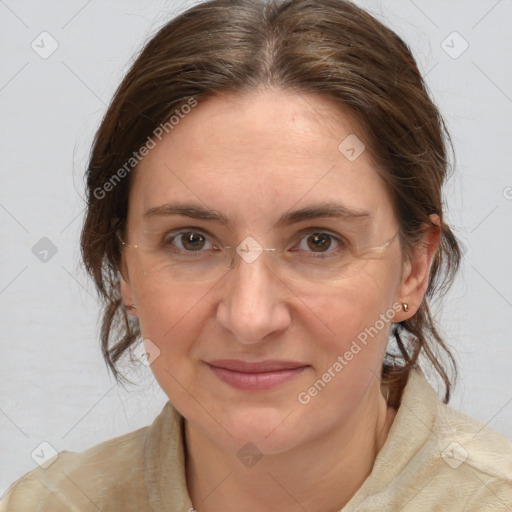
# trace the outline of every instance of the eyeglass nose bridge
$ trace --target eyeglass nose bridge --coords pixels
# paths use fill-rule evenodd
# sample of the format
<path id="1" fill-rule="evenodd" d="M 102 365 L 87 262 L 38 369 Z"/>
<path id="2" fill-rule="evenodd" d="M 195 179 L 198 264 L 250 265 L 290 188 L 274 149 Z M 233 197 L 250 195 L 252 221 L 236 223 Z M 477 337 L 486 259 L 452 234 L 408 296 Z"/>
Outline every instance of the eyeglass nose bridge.
<path id="1" fill-rule="evenodd" d="M 263 253 L 271 255 L 273 261 L 278 261 L 279 251 L 277 248 L 265 248 L 260 246 L 255 240 L 250 237 L 250 242 L 246 239 L 237 246 L 228 246 L 224 247 L 230 253 L 229 262 L 227 268 L 234 269 L 237 256 L 247 264 L 255 262 Z"/>

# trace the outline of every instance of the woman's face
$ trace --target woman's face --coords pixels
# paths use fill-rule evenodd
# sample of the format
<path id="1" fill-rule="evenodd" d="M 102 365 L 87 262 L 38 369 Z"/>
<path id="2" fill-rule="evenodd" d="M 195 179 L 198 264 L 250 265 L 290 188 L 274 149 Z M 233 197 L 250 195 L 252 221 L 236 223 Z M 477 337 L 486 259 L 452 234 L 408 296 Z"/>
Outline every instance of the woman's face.
<path id="1" fill-rule="evenodd" d="M 279 453 L 320 437 L 358 414 L 371 392 L 375 398 L 391 324 L 404 318 L 400 310 L 402 261 L 398 237 L 378 257 L 340 267 L 343 280 L 315 270 L 317 265 L 334 265 L 312 260 L 320 255 L 335 259 L 342 246 L 325 234 L 316 239 L 314 232 L 345 236 L 351 244 L 368 246 L 384 245 L 398 230 L 390 199 L 366 152 L 354 136 L 365 142 L 359 127 L 346 115 L 333 116 L 337 106 L 323 96 L 259 90 L 243 95 L 211 98 L 199 102 L 144 158 L 133 177 L 125 242 L 136 247 L 125 248 L 122 290 L 126 304 L 135 304 L 143 338 L 150 341 L 147 352 L 158 355 L 150 365 L 164 392 L 190 423 L 220 444 L 236 451 L 249 441 L 265 453 Z M 162 214 L 144 215 L 148 210 L 166 204 L 178 204 L 222 214 L 228 224 L 191 215 Z M 334 217 L 296 216 L 281 224 L 277 221 L 295 211 L 323 206 L 328 202 L 366 215 Z M 181 251 L 179 258 L 166 249 L 155 264 L 153 248 L 144 239 L 183 230 L 196 233 L 191 239 L 178 236 L 171 241 L 174 251 Z M 240 247 L 233 265 L 211 279 L 216 246 Z M 265 248 L 284 248 L 283 258 L 276 264 L 273 251 L 247 252 L 247 236 Z M 178 258 L 176 269 L 186 268 L 191 279 L 178 277 L 166 258 Z M 242 257 L 249 253 L 256 259 Z"/>

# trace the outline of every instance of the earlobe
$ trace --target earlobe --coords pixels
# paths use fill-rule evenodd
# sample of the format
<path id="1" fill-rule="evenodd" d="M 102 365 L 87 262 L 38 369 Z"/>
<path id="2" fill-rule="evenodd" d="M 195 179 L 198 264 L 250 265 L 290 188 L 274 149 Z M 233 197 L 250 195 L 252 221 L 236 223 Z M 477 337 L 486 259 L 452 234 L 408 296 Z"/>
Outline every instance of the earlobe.
<path id="1" fill-rule="evenodd" d="M 129 282 L 128 273 L 124 257 L 122 257 L 120 267 L 120 290 L 124 305 L 127 313 L 133 316 L 137 316 L 136 309 L 130 283 Z"/>
<path id="2" fill-rule="evenodd" d="M 439 246 L 440 240 L 439 216 L 435 215 L 431 215 L 431 219 L 434 225 L 427 226 L 422 240 L 417 244 L 413 251 L 410 260 L 405 263 L 398 301 L 402 304 L 407 304 L 397 316 L 396 321 L 398 322 L 406 320 L 414 315 L 421 305 L 429 283 L 430 277 L 430 270 Z"/>
<path id="3" fill-rule="evenodd" d="M 136 308 L 134 302 L 131 290 L 131 286 L 130 286 L 121 275 L 120 284 L 120 290 L 124 305 L 127 313 L 133 316 L 137 316 L 136 312 Z"/>

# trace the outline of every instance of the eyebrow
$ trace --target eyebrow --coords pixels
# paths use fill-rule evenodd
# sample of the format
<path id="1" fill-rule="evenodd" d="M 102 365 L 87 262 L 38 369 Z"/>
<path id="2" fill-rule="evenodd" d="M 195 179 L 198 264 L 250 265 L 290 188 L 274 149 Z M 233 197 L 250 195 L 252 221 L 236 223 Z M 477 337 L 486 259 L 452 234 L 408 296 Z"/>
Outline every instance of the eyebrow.
<path id="1" fill-rule="evenodd" d="M 281 227 L 288 226 L 302 221 L 320 218 L 341 218 L 345 220 L 369 219 L 373 216 L 367 211 L 359 209 L 351 209 L 342 204 L 333 202 L 325 202 L 288 212 L 283 214 L 274 226 Z M 229 218 L 219 211 L 206 208 L 200 205 L 189 203 L 166 203 L 161 205 L 150 208 L 143 215 L 144 218 L 152 218 L 156 217 L 177 215 L 201 220 L 212 221 L 219 223 L 227 227 L 231 225 Z"/>

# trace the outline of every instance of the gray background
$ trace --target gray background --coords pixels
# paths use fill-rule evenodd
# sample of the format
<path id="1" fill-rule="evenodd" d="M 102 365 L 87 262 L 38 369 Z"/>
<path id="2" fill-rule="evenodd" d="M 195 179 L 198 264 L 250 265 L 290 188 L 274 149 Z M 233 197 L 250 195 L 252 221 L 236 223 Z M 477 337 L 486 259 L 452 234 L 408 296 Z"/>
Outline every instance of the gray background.
<path id="1" fill-rule="evenodd" d="M 79 264 L 79 233 L 84 209 L 83 174 L 92 137 L 112 95 L 138 48 L 164 23 L 187 4 L 176 1 L 30 1 L 0 0 L 0 234 L 4 242 L 0 257 L 0 318 L 1 324 L 0 391 L 0 495 L 14 479 L 36 466 L 30 454 L 45 440 L 57 450 L 80 451 L 92 445 L 151 423 L 167 399 L 146 367 L 137 372 L 139 385 L 122 389 L 108 375 L 99 351 L 95 292 Z M 460 375 L 452 405 L 512 439 L 512 273 L 510 269 L 512 218 L 512 66 L 512 0 L 413 0 L 363 1 L 357 2 L 398 32 L 411 47 L 453 137 L 457 158 L 456 173 L 446 191 L 450 220 L 467 250 L 460 275 L 441 312 L 442 330 L 460 365 Z M 48 238 L 58 251 L 41 262 L 41 249 L 49 246 Z M 31 46 L 33 42 L 39 52 L 50 52 L 52 44 L 59 44 L 55 52 L 43 59 Z M 52 36 L 39 36 L 44 30 Z"/>

